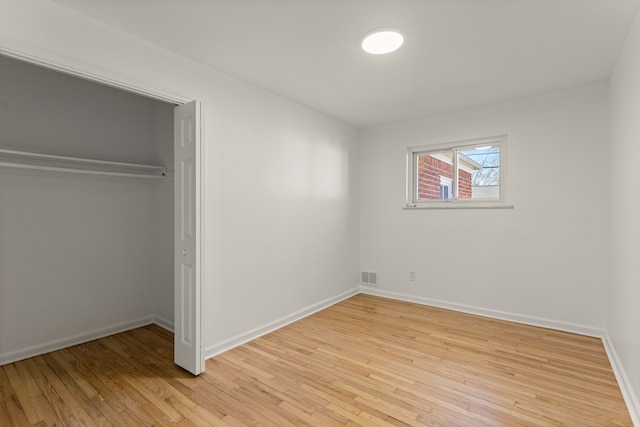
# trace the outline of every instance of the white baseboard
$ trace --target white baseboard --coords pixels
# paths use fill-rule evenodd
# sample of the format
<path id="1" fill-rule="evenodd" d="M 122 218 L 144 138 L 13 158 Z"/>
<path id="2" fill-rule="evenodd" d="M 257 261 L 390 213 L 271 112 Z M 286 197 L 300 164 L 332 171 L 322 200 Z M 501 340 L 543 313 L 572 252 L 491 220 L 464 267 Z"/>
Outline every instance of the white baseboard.
<path id="1" fill-rule="evenodd" d="M 525 315 L 484 308 L 468 305 L 449 302 L 411 295 L 375 289 L 368 287 L 361 287 L 361 293 L 393 299 L 462 312 L 507 321 L 552 329 L 600 338 L 603 336 L 604 330 L 582 325 Z"/>
<path id="2" fill-rule="evenodd" d="M 324 309 L 360 293 L 359 289 L 356 288 L 296 311 L 288 315 L 264 325 L 213 345 L 209 346 L 205 349 L 205 359 L 208 359 L 267 334 Z"/>
<path id="3" fill-rule="evenodd" d="M 40 355 L 83 343 L 91 341 L 154 323 L 153 315 L 140 318 L 105 327 L 68 337 L 10 352 L 0 354 L 0 366 Z"/>
<path id="4" fill-rule="evenodd" d="M 640 403 L 637 396 L 633 389 L 630 381 L 618 356 L 614 346 L 606 330 L 602 336 L 602 340 L 615 376 L 622 394 L 633 423 L 635 427 L 640 427 Z"/>
<path id="5" fill-rule="evenodd" d="M 155 315 L 153 324 L 154 323 L 159 326 L 173 333 L 174 331 L 174 322 L 166 319 L 160 316 Z"/>

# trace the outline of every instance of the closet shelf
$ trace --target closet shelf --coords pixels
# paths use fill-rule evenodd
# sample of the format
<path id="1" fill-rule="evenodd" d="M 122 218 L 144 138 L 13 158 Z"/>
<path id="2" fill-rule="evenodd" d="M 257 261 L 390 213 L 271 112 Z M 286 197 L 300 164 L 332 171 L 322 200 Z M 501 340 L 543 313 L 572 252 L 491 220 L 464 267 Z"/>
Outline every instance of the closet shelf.
<path id="1" fill-rule="evenodd" d="M 53 172 L 66 172 L 87 174 L 135 178 L 157 179 L 160 180 L 165 178 L 167 172 L 165 167 L 159 166 L 117 162 L 82 158 L 61 156 L 4 149 L 0 149 L 0 166 L 15 169 L 26 169 Z"/>

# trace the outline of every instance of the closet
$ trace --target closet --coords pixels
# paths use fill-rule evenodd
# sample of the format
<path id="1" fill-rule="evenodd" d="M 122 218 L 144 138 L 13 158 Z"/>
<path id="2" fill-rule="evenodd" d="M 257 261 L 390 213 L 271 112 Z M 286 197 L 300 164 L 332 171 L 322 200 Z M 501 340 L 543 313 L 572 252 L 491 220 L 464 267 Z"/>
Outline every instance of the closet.
<path id="1" fill-rule="evenodd" d="M 171 328 L 173 323 L 173 105 L 5 57 L 0 56 L 0 365 L 29 356 L 152 322 Z"/>

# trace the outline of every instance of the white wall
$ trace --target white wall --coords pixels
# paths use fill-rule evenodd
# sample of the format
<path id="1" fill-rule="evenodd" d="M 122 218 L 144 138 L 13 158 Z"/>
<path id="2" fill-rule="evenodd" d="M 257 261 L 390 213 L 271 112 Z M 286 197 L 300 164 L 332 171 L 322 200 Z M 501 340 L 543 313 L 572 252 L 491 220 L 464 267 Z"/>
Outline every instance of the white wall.
<path id="1" fill-rule="evenodd" d="M 64 346 L 70 338 L 106 330 L 143 319 L 150 320 L 154 310 L 152 293 L 154 256 L 152 244 L 155 231 L 153 224 L 154 204 L 154 184 L 96 180 L 6 173 L 0 173 L 0 362 L 22 357 L 53 346 Z"/>
<path id="2" fill-rule="evenodd" d="M 174 312 L 174 208 L 173 156 L 173 107 L 165 108 L 165 104 L 158 102 L 153 107 L 154 119 L 152 127 L 154 134 L 155 149 L 154 156 L 154 164 L 162 165 L 167 168 L 169 179 L 156 184 L 155 191 L 155 242 L 154 246 L 155 256 L 155 277 L 154 290 L 155 304 L 154 315 L 158 323 L 168 328 L 173 329 Z"/>
<path id="3" fill-rule="evenodd" d="M 218 223 L 208 223 L 207 272 L 220 286 L 208 287 L 205 292 L 210 342 L 223 338 L 230 333 L 236 335 L 274 320 L 274 314 L 287 315 L 294 308 L 307 307 L 357 287 L 357 174 L 356 131 L 303 108 L 292 108 L 280 99 L 268 97 L 256 98 L 245 92 L 240 101 L 228 106 L 233 118 L 218 137 L 238 142 L 231 144 L 220 144 L 217 164 L 222 185 L 217 203 L 207 205 L 207 209 L 215 210 Z"/>
<path id="4" fill-rule="evenodd" d="M 606 85 L 597 85 L 363 130 L 360 157 L 361 162 L 360 245 L 362 270 L 378 272 L 379 292 L 389 296 L 400 294 L 429 303 L 439 303 L 473 311 L 588 333 L 597 333 L 605 326 L 605 285 L 607 278 L 607 135 Z M 401 210 L 405 200 L 405 165 L 406 147 L 492 136 L 508 134 L 508 190 L 513 210 Z M 408 271 L 416 271 L 416 282 L 408 282 Z"/>
<path id="5" fill-rule="evenodd" d="M 113 330 L 126 325 L 152 321 L 155 315 L 173 317 L 173 186 L 171 182 L 159 184 L 114 181 L 107 177 L 80 177 L 69 174 L 49 174 L 3 169 L 0 180 L 0 361 L 67 344 L 70 337 L 84 337 Z M 108 87 L 0 56 L 0 147 L 60 155 L 77 156 L 98 159 L 172 165 L 173 127 L 172 106 Z M 172 293 L 163 292 L 168 281 Z"/>
<path id="6" fill-rule="evenodd" d="M 162 145 L 156 143 L 160 132 L 165 132 L 168 128 L 160 126 L 158 118 L 169 113 L 169 138 L 172 138 L 172 106 L 161 102 L 53 71 L 9 58 L 0 56 L 0 95 L 3 101 L 0 105 L 0 145 L 4 148 L 13 148 L 42 153 L 146 164 L 162 164 L 172 162 L 172 158 L 166 154 L 166 139 Z"/>
<path id="7" fill-rule="evenodd" d="M 203 102 L 205 179 L 205 267 L 203 283 L 205 346 L 212 349 L 267 323 L 276 321 L 306 307 L 352 290 L 357 286 L 357 171 L 356 163 L 357 131 L 337 121 L 257 89 L 44 0 L 0 1 L 0 49 L 17 52 L 152 91 L 175 95 L 183 99 L 198 99 Z"/>
<path id="8" fill-rule="evenodd" d="M 640 323 L 640 195 L 638 190 L 640 183 L 636 159 L 640 158 L 640 121 L 638 117 L 640 113 L 640 17 L 637 17 L 611 78 L 611 166 L 611 182 L 609 191 L 611 196 L 610 251 L 610 278 L 607 299 L 607 330 L 627 378 L 629 388 L 633 389 L 633 396 L 636 414 L 640 416 L 640 334 L 638 330 Z"/>
<path id="9" fill-rule="evenodd" d="M 154 245 L 153 249 L 155 254 L 154 281 L 152 297 L 154 298 L 154 314 L 156 321 L 164 327 L 172 330 L 174 321 L 174 238 L 173 234 L 174 222 L 173 201 L 174 197 L 174 183 L 173 180 L 155 184 L 155 197 L 154 216 L 155 222 Z"/>

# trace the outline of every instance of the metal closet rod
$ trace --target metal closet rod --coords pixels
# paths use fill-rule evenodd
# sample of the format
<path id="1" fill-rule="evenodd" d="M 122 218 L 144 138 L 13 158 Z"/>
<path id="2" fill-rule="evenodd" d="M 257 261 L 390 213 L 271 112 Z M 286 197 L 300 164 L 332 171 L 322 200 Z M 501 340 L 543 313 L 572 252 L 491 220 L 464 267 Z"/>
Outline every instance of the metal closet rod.
<path id="1" fill-rule="evenodd" d="M 162 166 L 158 166 L 90 159 L 75 157 L 62 156 L 4 149 L 0 149 L 0 166 L 15 168 L 48 171 L 81 173 L 97 175 L 159 179 L 163 179 L 166 174 L 166 168 Z M 11 162 L 12 158 L 16 159 L 29 160 L 49 163 L 44 165 L 16 162 Z M 94 165 L 93 169 L 82 168 L 78 166 L 90 167 Z M 97 169 L 102 166 L 105 169 Z"/>

